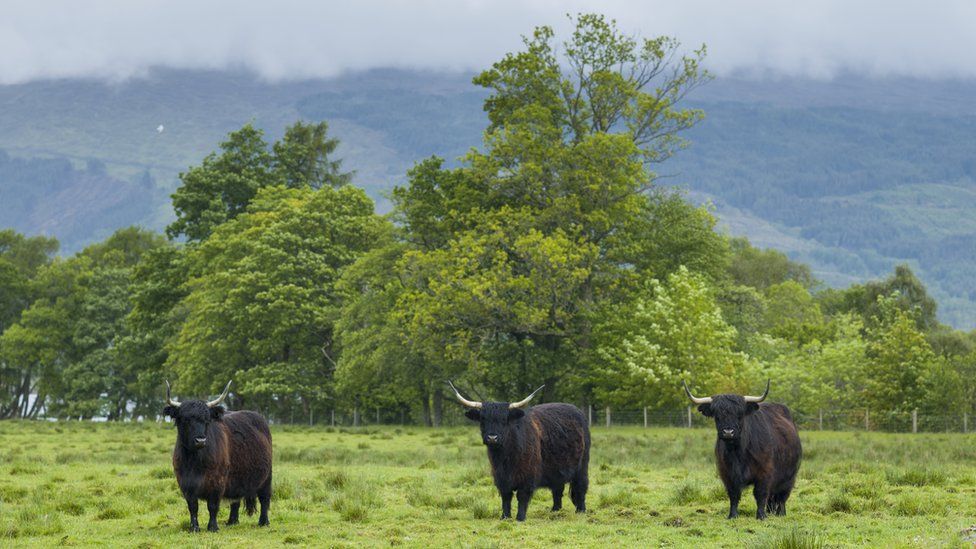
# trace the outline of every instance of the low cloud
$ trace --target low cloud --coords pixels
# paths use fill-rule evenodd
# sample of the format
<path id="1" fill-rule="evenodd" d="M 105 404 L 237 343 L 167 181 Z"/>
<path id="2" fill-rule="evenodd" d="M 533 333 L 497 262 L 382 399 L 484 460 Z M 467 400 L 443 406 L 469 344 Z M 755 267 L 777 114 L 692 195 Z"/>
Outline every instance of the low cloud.
<path id="1" fill-rule="evenodd" d="M 604 1 L 506 0 L 367 0 L 341 3 L 286 0 L 254 5 L 237 1 L 159 0 L 93 0 L 79 3 L 67 0 L 8 3 L 0 20 L 0 83 L 17 83 L 41 78 L 92 77 L 116 80 L 136 76 L 155 66 L 201 69 L 248 68 L 271 80 L 331 76 L 345 71 L 384 67 L 466 70 L 482 68 L 520 45 L 520 35 L 543 23 L 566 29 L 566 12 L 598 11 L 616 19 L 625 31 L 647 35 L 667 34 L 676 36 L 690 48 L 706 43 L 709 49 L 709 67 L 720 74 L 748 72 L 828 77 L 839 71 L 859 71 L 870 75 L 976 78 L 976 2 L 961 0 L 929 2 L 823 0 L 792 2 L 777 0 Z"/>

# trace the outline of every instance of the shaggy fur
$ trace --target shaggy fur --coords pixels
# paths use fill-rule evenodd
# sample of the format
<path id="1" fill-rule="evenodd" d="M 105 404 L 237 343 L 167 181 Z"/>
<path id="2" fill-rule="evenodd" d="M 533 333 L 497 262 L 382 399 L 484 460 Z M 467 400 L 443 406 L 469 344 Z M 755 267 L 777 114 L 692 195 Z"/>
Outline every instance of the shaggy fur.
<path id="1" fill-rule="evenodd" d="M 259 526 L 267 526 L 272 482 L 272 448 L 271 435 L 266 419 L 258 413 L 249 411 L 227 412 L 220 406 L 209 409 L 205 401 L 191 400 L 182 403 L 179 407 L 167 406 L 163 411 L 176 422 L 178 434 L 173 456 L 173 464 L 178 483 L 190 513 L 190 529 L 199 532 L 198 513 L 198 500 L 206 500 L 209 514 L 208 531 L 218 531 L 217 518 L 221 499 L 231 500 L 229 525 L 237 524 L 241 500 L 244 500 L 247 514 L 254 514 L 258 500 L 261 508 Z M 206 440 L 201 446 L 199 439 Z"/>
<path id="2" fill-rule="evenodd" d="M 514 493 L 517 498 L 517 521 L 524 521 L 529 503 L 536 489 L 542 487 L 551 489 L 553 498 L 553 511 L 561 509 L 565 484 L 570 483 L 570 497 L 578 513 L 586 510 L 585 500 L 588 487 L 588 466 L 590 446 L 590 434 L 586 418 L 579 409 L 570 404 L 556 403 L 534 406 L 525 411 L 521 409 L 509 409 L 509 403 L 485 402 L 482 409 L 469 409 L 466 413 L 467 417 L 480 423 L 482 439 L 487 448 L 495 485 L 501 497 L 503 518 L 511 518 L 511 501 Z"/>
<path id="3" fill-rule="evenodd" d="M 701 404 L 698 409 L 705 416 L 714 417 L 718 434 L 715 450 L 719 475 L 725 486 L 730 502 L 729 519 L 738 516 L 738 505 L 743 488 L 752 484 L 757 507 L 757 519 L 764 520 L 769 512 L 779 515 L 786 515 L 786 502 L 793 488 L 802 453 L 801 443 L 789 409 L 778 403 L 748 403 L 739 395 L 716 395 L 711 404 Z"/>

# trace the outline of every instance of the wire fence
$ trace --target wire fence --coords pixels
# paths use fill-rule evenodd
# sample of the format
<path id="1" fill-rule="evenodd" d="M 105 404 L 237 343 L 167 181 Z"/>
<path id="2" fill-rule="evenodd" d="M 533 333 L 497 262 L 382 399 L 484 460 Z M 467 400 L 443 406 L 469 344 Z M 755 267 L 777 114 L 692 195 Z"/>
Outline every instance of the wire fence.
<path id="1" fill-rule="evenodd" d="M 871 431 L 901 433 L 947 432 L 956 433 L 976 433 L 976 418 L 968 412 L 929 414 L 918 411 L 902 411 L 880 412 L 861 409 L 841 411 L 832 410 L 792 411 L 794 420 L 800 430 L 859 431 Z M 636 427 L 706 428 L 714 426 L 714 421 L 703 416 L 693 407 L 674 410 L 654 410 L 646 408 L 633 408 L 617 409 L 606 407 L 580 406 L 593 428 Z M 407 426 L 422 425 L 429 423 L 415 417 L 406 409 L 374 409 L 330 410 L 304 420 L 292 417 L 269 417 L 273 423 L 290 424 L 323 425 L 337 427 L 364 427 L 394 425 Z M 459 406 L 447 406 L 437 421 L 429 422 L 439 426 L 457 426 L 471 424 Z"/>

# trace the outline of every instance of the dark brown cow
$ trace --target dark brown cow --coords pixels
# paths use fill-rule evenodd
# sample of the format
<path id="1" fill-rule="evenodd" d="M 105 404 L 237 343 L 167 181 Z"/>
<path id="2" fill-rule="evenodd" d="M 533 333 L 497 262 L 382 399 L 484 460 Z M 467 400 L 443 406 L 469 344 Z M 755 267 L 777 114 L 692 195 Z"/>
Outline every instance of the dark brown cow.
<path id="1" fill-rule="evenodd" d="M 248 515 L 253 515 L 257 500 L 261 503 L 259 526 L 268 526 L 268 510 L 272 489 L 272 441 L 268 424 L 264 417 L 253 411 L 225 412 L 221 404 L 229 392 L 230 381 L 218 399 L 213 401 L 191 400 L 180 403 L 170 397 L 170 384 L 166 382 L 167 388 L 165 414 L 173 418 L 178 430 L 177 442 L 173 453 L 173 464 L 178 483 L 189 510 L 191 531 L 199 531 L 198 514 L 198 500 L 206 500 L 209 514 L 208 531 L 218 531 L 217 518 L 221 499 L 229 499 L 231 503 L 228 525 L 237 524 L 240 504 L 243 498 Z"/>
<path id="2" fill-rule="evenodd" d="M 590 436 L 587 419 L 578 408 L 570 404 L 558 403 L 544 404 L 522 410 L 542 387 L 521 401 L 513 403 L 503 402 L 476 402 L 465 399 L 451 383 L 459 402 L 468 408 L 466 415 L 470 420 L 479 421 L 483 443 L 486 445 L 494 482 L 502 500 L 502 519 L 511 518 L 511 498 L 516 494 L 518 506 L 516 520 L 524 522 L 529 502 L 538 487 L 550 488 L 553 498 L 553 511 L 561 509 L 563 492 L 566 483 L 570 483 L 570 497 L 578 513 L 586 511 L 585 499 L 588 486 L 588 466 L 590 446 Z"/>
<path id="3" fill-rule="evenodd" d="M 780 403 L 763 403 L 769 392 L 769 381 L 765 393 L 759 397 L 724 394 L 700 398 L 694 397 L 684 382 L 685 392 L 703 415 L 714 418 L 718 434 L 715 450 L 719 475 L 724 483 L 730 502 L 729 519 L 738 516 L 738 505 L 743 488 L 752 484 L 757 507 L 757 519 L 764 520 L 768 511 L 780 515 L 786 515 L 786 504 L 794 485 L 802 454 L 801 442 L 789 409 Z"/>

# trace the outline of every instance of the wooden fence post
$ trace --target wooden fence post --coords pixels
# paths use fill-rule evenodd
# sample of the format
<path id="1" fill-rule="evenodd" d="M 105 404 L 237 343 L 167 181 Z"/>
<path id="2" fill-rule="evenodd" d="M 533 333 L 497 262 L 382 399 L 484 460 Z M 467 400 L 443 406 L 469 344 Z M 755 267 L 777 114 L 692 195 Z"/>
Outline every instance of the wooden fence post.
<path id="1" fill-rule="evenodd" d="M 609 406 L 607 406 L 605 410 L 606 418 L 606 427 L 610 428 L 611 424 L 611 410 Z"/>
<path id="2" fill-rule="evenodd" d="M 592 404 L 588 404 L 588 425 L 592 425 L 593 421 L 593 417 Z"/>
<path id="3" fill-rule="evenodd" d="M 823 429 L 823 412 L 822 408 L 820 409 L 819 410 L 819 417 L 818 421 L 819 429 L 821 432 Z"/>
<path id="4" fill-rule="evenodd" d="M 688 428 L 692 428 L 692 410 L 691 406 L 687 406 L 687 426 Z"/>
<path id="5" fill-rule="evenodd" d="M 379 425 L 380 423 L 380 409 L 378 406 L 376 409 L 376 424 Z"/>
<path id="6" fill-rule="evenodd" d="M 912 411 L 912 432 L 913 434 L 917 433 L 917 423 L 918 415 L 917 417 L 918 412 L 917 408 Z"/>
<path id="7" fill-rule="evenodd" d="M 964 412 L 963 421 L 963 434 L 968 433 L 968 412 Z"/>
<path id="8" fill-rule="evenodd" d="M 334 427 L 335 427 L 336 423 L 335 415 L 335 411 L 336 410 L 332 409 L 331 414 L 331 426 Z"/>
<path id="9" fill-rule="evenodd" d="M 869 411 L 867 408 L 865 411 L 865 430 L 868 431 L 870 430 L 869 415 Z"/>
<path id="10" fill-rule="evenodd" d="M 353 421 L 353 425 L 354 427 L 358 427 L 359 425 L 359 421 L 358 406 L 354 407 Z"/>
<path id="11" fill-rule="evenodd" d="M 648 428 L 648 418 L 647 407 L 643 407 L 643 416 L 644 428 Z"/>

